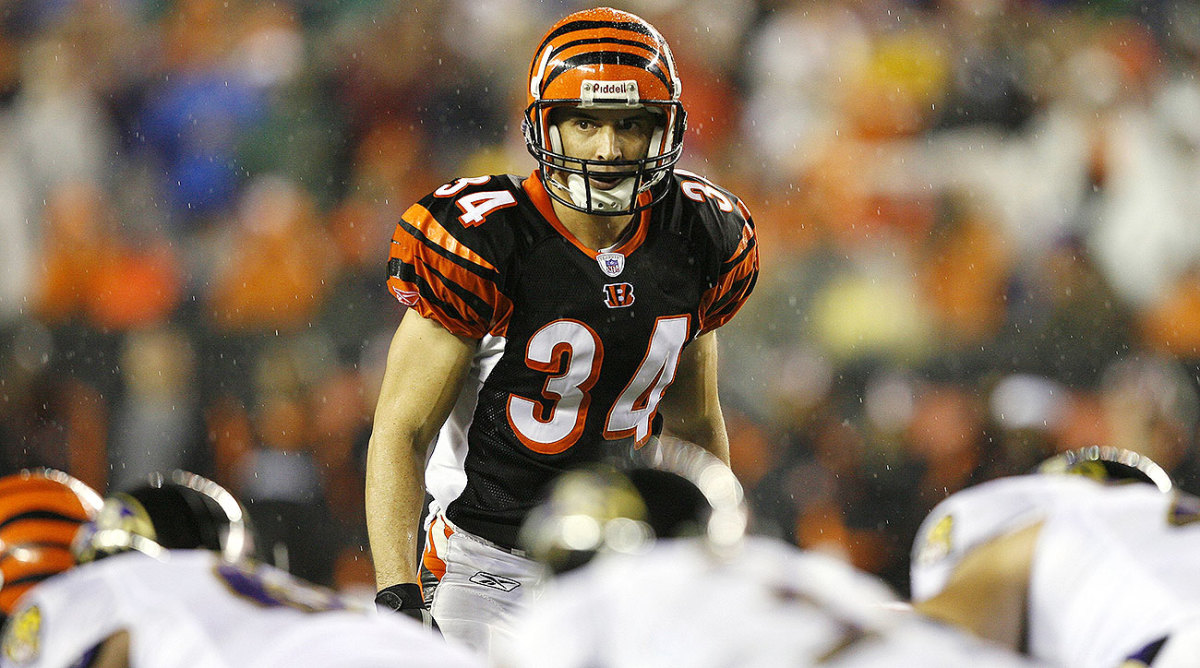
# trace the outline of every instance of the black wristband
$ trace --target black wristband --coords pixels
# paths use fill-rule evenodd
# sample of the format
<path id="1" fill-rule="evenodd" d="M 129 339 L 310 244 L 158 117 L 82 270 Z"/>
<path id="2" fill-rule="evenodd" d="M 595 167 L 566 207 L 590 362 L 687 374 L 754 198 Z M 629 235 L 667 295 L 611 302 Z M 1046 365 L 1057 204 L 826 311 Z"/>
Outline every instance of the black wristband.
<path id="1" fill-rule="evenodd" d="M 382 611 L 394 612 L 407 616 L 420 623 L 427 629 L 437 630 L 437 626 L 425 604 L 421 587 L 415 583 L 402 583 L 387 587 L 376 594 L 375 599 L 376 608 Z"/>
<path id="2" fill-rule="evenodd" d="M 393 611 L 408 611 L 421 610 L 425 608 L 420 585 L 413 583 L 402 583 L 387 587 L 377 593 L 374 600 L 377 608 Z"/>

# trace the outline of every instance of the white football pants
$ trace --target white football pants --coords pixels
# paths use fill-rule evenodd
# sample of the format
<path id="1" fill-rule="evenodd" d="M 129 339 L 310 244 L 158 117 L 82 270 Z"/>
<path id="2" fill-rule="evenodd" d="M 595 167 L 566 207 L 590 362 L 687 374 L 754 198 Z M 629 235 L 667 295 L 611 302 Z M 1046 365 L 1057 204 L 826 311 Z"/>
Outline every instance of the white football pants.
<path id="1" fill-rule="evenodd" d="M 464 645 L 485 656 L 491 656 L 492 649 L 511 636 L 511 619 L 523 606 L 526 597 L 531 595 L 547 575 L 546 569 L 536 561 L 504 549 L 454 526 L 439 511 L 429 524 L 422 565 L 439 580 L 432 593 L 430 613 L 445 638 Z"/>

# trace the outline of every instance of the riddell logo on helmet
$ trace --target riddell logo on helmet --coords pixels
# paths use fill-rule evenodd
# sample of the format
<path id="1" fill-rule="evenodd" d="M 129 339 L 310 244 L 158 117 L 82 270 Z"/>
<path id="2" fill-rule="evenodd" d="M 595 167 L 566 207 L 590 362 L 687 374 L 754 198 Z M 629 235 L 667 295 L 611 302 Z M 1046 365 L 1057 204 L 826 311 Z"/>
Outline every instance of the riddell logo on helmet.
<path id="1" fill-rule="evenodd" d="M 636 104 L 639 99 L 638 85 L 636 80 L 610 81 L 584 80 L 581 85 L 581 93 L 580 97 L 584 106 L 592 104 Z"/>
<path id="2" fill-rule="evenodd" d="M 630 82 L 616 82 L 618 83 L 603 82 L 595 83 L 586 81 L 583 85 L 585 90 L 589 90 L 595 95 L 616 95 L 623 96 L 627 94 L 630 85 L 636 86 L 636 82 L 628 81 Z"/>

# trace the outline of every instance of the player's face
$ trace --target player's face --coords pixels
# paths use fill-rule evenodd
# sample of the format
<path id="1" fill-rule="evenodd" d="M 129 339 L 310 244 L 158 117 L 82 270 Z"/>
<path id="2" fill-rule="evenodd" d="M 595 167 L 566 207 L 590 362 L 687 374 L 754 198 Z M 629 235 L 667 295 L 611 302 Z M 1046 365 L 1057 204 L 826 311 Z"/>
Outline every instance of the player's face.
<path id="1" fill-rule="evenodd" d="M 656 122 L 654 114 L 644 109 L 584 109 L 572 108 L 561 110 L 559 118 L 555 121 L 559 131 L 564 155 L 602 162 L 642 159 L 646 156 Z M 592 176 L 592 188 L 606 189 L 615 186 L 621 179 Z M 602 167 L 594 171 L 602 172 L 606 169 Z"/>

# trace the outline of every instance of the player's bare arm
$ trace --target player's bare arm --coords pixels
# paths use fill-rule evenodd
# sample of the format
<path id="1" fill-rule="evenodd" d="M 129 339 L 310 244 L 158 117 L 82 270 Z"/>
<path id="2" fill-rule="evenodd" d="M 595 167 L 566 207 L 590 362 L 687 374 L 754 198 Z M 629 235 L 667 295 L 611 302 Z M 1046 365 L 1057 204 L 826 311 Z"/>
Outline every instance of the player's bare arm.
<path id="1" fill-rule="evenodd" d="M 126 629 L 115 633 L 104 641 L 99 647 L 91 661 L 88 665 L 92 668 L 130 668 L 130 653 L 131 641 L 130 634 Z"/>
<path id="2" fill-rule="evenodd" d="M 665 430 L 671 435 L 697 444 L 715 455 L 726 464 L 730 463 L 729 444 L 718 393 L 718 381 L 717 340 L 715 332 L 709 332 L 699 337 L 683 351 L 677 368 L 674 382 L 664 395 L 661 404 Z"/>
<path id="3" fill-rule="evenodd" d="M 425 497 L 424 468 L 427 448 L 451 409 L 462 385 L 477 344 L 476 340 L 453 334 L 434 321 L 409 310 L 402 320 L 391 343 L 369 443 L 366 467 L 366 511 L 368 531 L 378 588 L 417 581 L 418 567 L 417 542 L 420 529 L 419 520 Z"/>
<path id="4" fill-rule="evenodd" d="M 1041 523 L 1001 536 L 974 550 L 955 569 L 946 586 L 938 595 L 914 605 L 915 609 L 927 616 L 970 631 L 978 636 L 998 643 L 1016 651 L 1020 651 L 1023 638 L 1030 572 L 1035 546 L 1041 527 Z"/>

